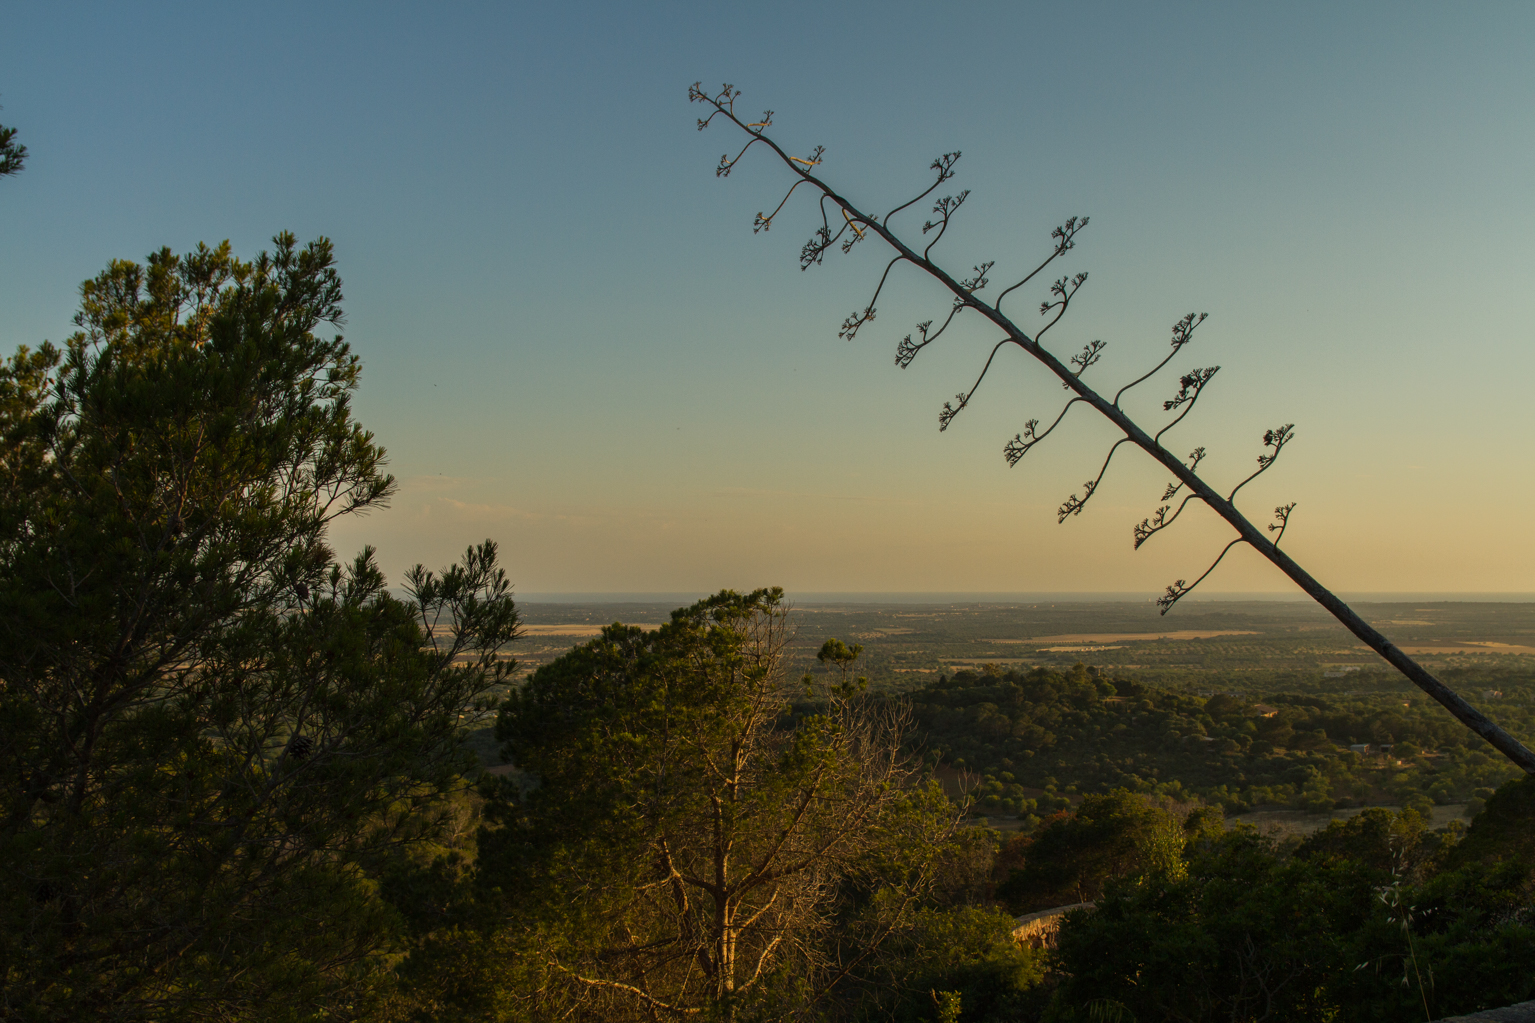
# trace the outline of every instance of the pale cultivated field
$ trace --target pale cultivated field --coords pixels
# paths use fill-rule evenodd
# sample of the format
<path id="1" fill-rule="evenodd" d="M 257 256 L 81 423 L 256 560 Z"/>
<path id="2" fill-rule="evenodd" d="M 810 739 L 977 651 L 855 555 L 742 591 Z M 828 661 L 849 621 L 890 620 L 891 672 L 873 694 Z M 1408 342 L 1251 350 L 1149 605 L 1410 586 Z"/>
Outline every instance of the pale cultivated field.
<path id="1" fill-rule="evenodd" d="M 575 624 L 556 624 L 526 625 L 522 626 L 522 632 L 528 637 L 547 636 L 589 637 L 598 635 L 605 626 L 585 623 Z M 657 626 L 649 623 L 634 623 L 636 627 L 652 629 Z"/>
<path id="2" fill-rule="evenodd" d="M 1237 824 L 1250 824 L 1265 834 L 1275 834 L 1282 837 L 1294 834 L 1304 836 L 1320 830 L 1335 820 L 1345 820 L 1363 812 L 1365 808 L 1352 808 L 1317 813 L 1287 810 L 1256 811 L 1229 817 L 1227 821 L 1228 828 Z M 1442 828 L 1454 820 L 1464 820 L 1465 804 L 1449 804 L 1432 807 L 1429 825 L 1431 829 Z M 1389 811 L 1400 812 L 1400 806 L 1385 806 Z"/>
<path id="3" fill-rule="evenodd" d="M 1119 643 L 1144 641 L 1205 639 L 1237 635 L 1258 635 L 1254 630 L 1180 630 L 1165 632 L 1130 633 L 1089 633 L 1045 636 L 1029 639 L 990 639 L 986 642 L 1006 644 L 1056 644 L 1065 643 L 1088 644 Z"/>
<path id="4" fill-rule="evenodd" d="M 812 604 L 796 607 L 787 675 L 825 672 L 815 655 L 829 636 L 864 646 L 857 669 L 875 685 L 907 690 L 943 674 L 995 664 L 1003 669 L 1068 668 L 1079 660 L 1113 671 L 1136 672 L 1144 681 L 1213 690 L 1228 688 L 1263 690 L 1267 673 L 1282 672 L 1275 685 L 1333 691 L 1339 668 L 1366 669 L 1349 681 L 1350 688 L 1388 686 L 1390 674 L 1382 661 L 1310 602 L 1218 601 L 1181 605 L 1165 620 L 1150 602 L 1050 603 Z M 1535 661 L 1535 602 L 1445 603 L 1430 607 L 1408 602 L 1358 605 L 1366 620 L 1380 623 L 1394 643 L 1426 661 L 1433 670 L 1461 661 Z M 650 629 L 669 619 L 673 608 L 665 602 L 528 604 L 522 642 L 512 646 L 522 676 L 598 635 L 602 626 L 616 620 Z"/>
<path id="5" fill-rule="evenodd" d="M 1462 653 L 1535 654 L 1535 646 L 1519 645 L 1488 641 L 1464 641 L 1456 643 L 1438 643 L 1430 645 L 1423 644 L 1415 645 L 1407 644 L 1400 647 L 1409 654 L 1453 654 Z"/>

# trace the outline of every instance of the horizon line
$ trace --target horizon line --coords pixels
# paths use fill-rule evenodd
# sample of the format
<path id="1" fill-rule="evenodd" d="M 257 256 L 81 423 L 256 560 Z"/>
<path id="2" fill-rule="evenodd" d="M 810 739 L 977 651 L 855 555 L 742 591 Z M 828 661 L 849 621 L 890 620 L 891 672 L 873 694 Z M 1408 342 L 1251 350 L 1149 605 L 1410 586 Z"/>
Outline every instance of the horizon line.
<path id="1" fill-rule="evenodd" d="M 1161 594 L 1153 591 L 785 591 L 792 604 L 833 604 L 1076 603 L 1151 603 Z M 720 591 L 682 590 L 678 591 L 533 591 L 515 595 L 519 603 L 671 603 L 675 606 L 692 603 Z M 1363 603 L 1392 603 L 1415 602 L 1438 603 L 1535 603 L 1535 592 L 1509 591 L 1345 591 L 1338 594 L 1345 601 Z M 1184 598 L 1183 603 L 1250 602 L 1280 603 L 1311 602 L 1311 597 L 1300 591 L 1213 592 Z"/>

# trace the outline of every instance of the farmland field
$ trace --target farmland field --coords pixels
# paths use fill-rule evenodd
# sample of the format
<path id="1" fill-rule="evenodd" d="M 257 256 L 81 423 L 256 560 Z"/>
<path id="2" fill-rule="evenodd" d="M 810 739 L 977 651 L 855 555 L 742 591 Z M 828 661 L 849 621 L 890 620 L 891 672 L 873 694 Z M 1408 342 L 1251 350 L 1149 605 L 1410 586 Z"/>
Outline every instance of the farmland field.
<path id="1" fill-rule="evenodd" d="M 803 604 L 795 608 L 791 671 L 802 672 L 815 666 L 814 654 L 828 636 L 864 645 L 860 668 L 877 688 L 904 691 L 945 674 L 990 663 L 1008 667 L 1067 666 L 1078 661 L 1127 672 L 1151 684 L 1202 688 L 1336 692 L 1410 687 L 1315 604 L 1301 601 L 1189 601 L 1164 618 L 1151 603 L 1107 602 L 902 604 Z M 1489 668 L 1535 672 L 1535 602 L 1356 603 L 1355 608 L 1396 643 L 1431 667 Z M 665 621 L 674 606 L 662 603 L 577 604 L 533 603 L 523 605 L 527 627 L 514 652 L 525 670 L 531 670 L 596 635 L 610 621 L 652 627 Z"/>

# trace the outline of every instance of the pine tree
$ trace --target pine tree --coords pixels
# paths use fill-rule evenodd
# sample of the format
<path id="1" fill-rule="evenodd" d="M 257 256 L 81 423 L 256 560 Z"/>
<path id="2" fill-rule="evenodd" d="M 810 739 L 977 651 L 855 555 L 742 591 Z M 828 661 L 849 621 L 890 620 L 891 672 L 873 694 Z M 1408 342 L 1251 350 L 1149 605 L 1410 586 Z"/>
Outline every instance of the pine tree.
<path id="1" fill-rule="evenodd" d="M 406 601 L 390 595 L 369 549 L 344 568 L 325 541 L 333 520 L 383 505 L 394 489 L 381 448 L 351 415 L 360 362 L 340 335 L 342 286 L 326 239 L 301 247 L 284 233 L 270 252 L 243 263 L 224 244 L 179 256 L 161 249 L 143 265 L 119 260 L 82 286 L 77 330 L 62 347 L 21 348 L 0 370 L 0 857 L 8 871 L 0 892 L 0 1016 L 39 1019 L 301 1018 L 325 1006 L 334 1016 L 393 948 L 393 913 L 378 895 L 377 875 L 392 853 L 429 837 L 473 762 L 458 740 L 462 719 L 512 667 L 496 653 L 515 636 L 518 615 L 490 541 L 441 574 L 413 571 Z"/>

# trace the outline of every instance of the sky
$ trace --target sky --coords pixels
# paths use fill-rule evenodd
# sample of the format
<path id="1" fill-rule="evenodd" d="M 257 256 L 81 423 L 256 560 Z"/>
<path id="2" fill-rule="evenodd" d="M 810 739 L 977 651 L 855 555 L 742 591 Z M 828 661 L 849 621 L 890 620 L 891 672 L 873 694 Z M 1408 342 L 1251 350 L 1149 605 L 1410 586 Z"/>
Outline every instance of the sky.
<path id="1" fill-rule="evenodd" d="M 490 537 L 521 594 L 698 592 L 781 584 L 793 595 L 830 592 L 1156 592 L 1202 572 L 1231 531 L 1201 508 L 1136 552 L 1130 530 L 1155 508 L 1169 477 L 1141 453 L 1124 448 L 1084 513 L 1058 525 L 1056 507 L 1096 472 L 1115 431 L 1079 406 L 1052 438 L 1010 469 L 1001 449 L 1029 418 L 1053 419 L 1064 392 L 1019 353 L 1005 353 L 955 425 L 938 432 L 941 403 L 970 388 L 997 335 L 963 323 L 903 371 L 892 360 L 899 339 L 949 306 L 939 288 L 908 271 L 891 279 L 872 321 L 852 344 L 836 337 L 842 318 L 865 304 L 886 260 L 867 243 L 802 273 L 796 257 L 818 220 L 810 201 L 792 202 L 768 233 L 752 234 L 753 215 L 780 200 L 788 172 L 753 153 L 725 180 L 713 168 L 741 140 L 718 126 L 698 133 L 687 86 L 735 84 L 743 111 L 775 110 L 772 134 L 794 153 L 826 146 L 822 176 L 857 203 L 889 209 L 926 189 L 934 156 L 962 151 L 953 187 L 972 194 L 934 255 L 958 276 L 994 259 L 993 281 L 1035 265 L 1066 216 L 1092 217 L 1062 269 L 1091 275 L 1050 343 L 1063 356 L 1098 338 L 1109 346 L 1088 379 L 1109 392 L 1162 359 L 1172 323 L 1188 311 L 1210 313 L 1189 347 L 1130 406 L 1144 425 L 1160 424 L 1179 372 L 1220 364 L 1221 374 L 1167 442 L 1178 454 L 1205 445 L 1204 476 L 1228 487 L 1253 468 L 1265 429 L 1294 422 L 1297 435 L 1274 469 L 1243 492 L 1242 507 L 1260 524 L 1279 503 L 1297 502 L 1284 547 L 1321 582 L 1344 592 L 1506 593 L 1535 591 L 1531 436 L 1535 420 L 1535 7 L 1527 4 L 822 3 L 42 4 L 0 1 L 0 116 L 32 153 L 24 173 L 0 183 L 0 345 L 66 337 L 80 282 L 114 259 L 226 239 L 249 257 L 281 230 L 333 239 L 346 286 L 347 336 L 365 365 L 356 414 L 387 449 L 400 489 L 389 507 L 334 528 L 341 555 L 372 543 L 393 580 L 418 561 L 435 568 Z M 1279 572 L 1239 546 L 1202 587 L 1210 592 L 1292 593 Z M 891 222 L 916 239 L 925 209 Z M 1030 330 L 1037 290 L 1012 307 Z"/>

